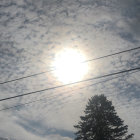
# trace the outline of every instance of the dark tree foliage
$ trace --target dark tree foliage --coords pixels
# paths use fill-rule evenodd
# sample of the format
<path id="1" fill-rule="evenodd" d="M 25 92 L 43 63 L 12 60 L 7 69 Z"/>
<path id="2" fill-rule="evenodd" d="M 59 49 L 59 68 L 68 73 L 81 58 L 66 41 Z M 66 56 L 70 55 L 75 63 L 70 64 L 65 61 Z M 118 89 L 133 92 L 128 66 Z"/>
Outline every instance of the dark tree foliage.
<path id="1" fill-rule="evenodd" d="M 89 101 L 84 112 L 85 112 L 85 116 L 81 116 L 80 119 L 81 119 L 78 124 L 78 125 L 73 126 L 77 129 L 76 136 L 75 140 L 130 140 L 133 136 L 135 134 L 132 134 L 128 135 L 128 126 L 126 125 L 124 125 L 124 121 L 121 120 L 117 114 L 114 108 L 114 106 L 112 106 L 112 102 L 108 100 L 107 99 L 104 95 L 96 95 L 90 99 L 89 100 Z"/>

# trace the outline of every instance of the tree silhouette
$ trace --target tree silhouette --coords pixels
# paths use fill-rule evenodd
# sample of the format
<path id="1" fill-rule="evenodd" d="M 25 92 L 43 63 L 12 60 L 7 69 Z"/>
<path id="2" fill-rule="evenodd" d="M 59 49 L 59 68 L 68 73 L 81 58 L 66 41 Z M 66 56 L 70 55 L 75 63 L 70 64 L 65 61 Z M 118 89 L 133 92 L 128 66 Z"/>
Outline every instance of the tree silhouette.
<path id="1" fill-rule="evenodd" d="M 128 126 L 126 125 L 124 125 L 124 121 L 120 119 L 115 110 L 113 104 L 112 106 L 112 102 L 108 100 L 107 99 L 104 95 L 95 95 L 95 96 L 91 98 L 86 106 L 85 112 L 85 116 L 81 116 L 80 119 L 81 119 L 78 123 L 78 125 L 73 126 L 77 129 L 76 136 L 75 140 L 130 140 L 133 136 L 135 134 L 132 134 L 128 135 Z"/>

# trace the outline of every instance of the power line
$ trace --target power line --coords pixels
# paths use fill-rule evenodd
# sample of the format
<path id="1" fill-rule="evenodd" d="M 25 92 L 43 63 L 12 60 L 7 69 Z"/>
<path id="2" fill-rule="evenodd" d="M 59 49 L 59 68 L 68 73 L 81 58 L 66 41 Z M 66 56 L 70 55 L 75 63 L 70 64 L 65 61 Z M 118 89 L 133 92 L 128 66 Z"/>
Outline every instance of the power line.
<path id="1" fill-rule="evenodd" d="M 111 54 L 99 57 L 87 60 L 86 60 L 80 63 L 84 63 L 97 60 L 112 56 L 127 52 L 135 50 L 140 49 L 140 47 L 135 47 L 137 48 L 134 48 L 126 50 Z M 31 77 L 32 77 L 44 74 L 48 72 L 54 71 L 54 70 L 58 70 L 57 69 L 53 69 L 53 70 L 49 70 L 42 72 L 30 75 L 26 76 L 25 76 L 11 80 L 5 81 L 6 82 L 1 82 L 0 85 L 12 82 L 24 79 Z M 52 67 L 50 68 L 54 68 L 56 67 Z"/>
<path id="2" fill-rule="evenodd" d="M 0 110 L 1 111 L 10 110 L 8 109 L 16 108 L 22 106 L 31 104 L 37 102 L 47 99 L 54 98 L 52 97 L 56 97 L 58 96 L 54 95 L 52 96 L 51 96 L 43 98 L 37 100 L 33 100 L 25 103 L 19 104 L 14 106 L 8 107 L 1 109 Z M 59 93 L 59 95 L 62 94 L 71 92 L 85 88 L 97 85 L 98 84 L 99 84 L 110 81 L 111 80 L 117 79 L 118 78 L 123 76 L 121 75 L 119 75 L 119 76 L 111 78 L 111 79 L 104 80 L 99 82 L 95 83 L 82 87 L 80 87 L 80 88 L 68 91 Z M 136 71 L 131 73 L 129 74 L 133 74 L 138 72 L 140 71 Z"/>
<path id="3" fill-rule="evenodd" d="M 65 87 L 71 85 L 80 83 L 89 81 L 102 78 L 107 77 L 114 75 L 115 75 L 127 72 L 138 70 L 140 69 L 140 67 L 136 67 L 138 68 L 134 68 L 130 69 L 117 72 L 113 73 L 107 74 L 100 76 L 87 79 L 78 81 L 77 82 L 73 82 L 68 84 L 65 84 L 57 86 L 44 89 L 31 92 L 18 95 L 5 98 L 1 99 L 0 98 L 0 103 L 1 101 L 10 100 L 11 99 L 20 97 L 29 95 L 41 92 L 49 90 L 57 89 L 58 88 Z"/>
<path id="4" fill-rule="evenodd" d="M 138 48 L 134 48 L 127 50 L 126 50 L 119 52 L 111 54 L 104 56 L 96 58 L 90 59 L 83 62 L 95 61 L 93 60 L 103 59 L 103 58 L 112 56 L 116 55 L 127 52 L 132 51 L 138 49 L 140 49 L 140 47 L 136 47 Z"/>
<path id="5" fill-rule="evenodd" d="M 52 70 L 48 70 L 50 71 L 46 71 L 34 74 L 26 76 L 19 78 L 7 81 L 3 82 L 0 83 L 1 85 L 4 84 L 16 81 L 24 79 L 31 77 L 38 76 L 36 75 L 41 75 L 51 71 L 54 71 Z"/>

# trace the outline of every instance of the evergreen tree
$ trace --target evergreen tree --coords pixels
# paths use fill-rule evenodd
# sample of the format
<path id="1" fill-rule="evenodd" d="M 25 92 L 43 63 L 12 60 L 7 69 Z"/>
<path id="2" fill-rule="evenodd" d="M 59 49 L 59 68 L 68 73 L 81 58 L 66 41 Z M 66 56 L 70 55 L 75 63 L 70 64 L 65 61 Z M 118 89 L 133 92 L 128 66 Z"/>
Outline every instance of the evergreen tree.
<path id="1" fill-rule="evenodd" d="M 75 140 L 130 140 L 133 136 L 134 134 L 127 135 L 128 130 L 128 126 L 126 125 L 124 125 L 124 121 L 121 120 L 117 114 L 111 101 L 107 100 L 107 98 L 103 95 L 96 95 L 90 99 L 89 100 L 89 101 L 84 112 L 85 112 L 85 116 L 81 116 L 80 119 L 81 119 L 78 124 L 78 125 L 73 126 L 77 129 L 76 136 Z"/>

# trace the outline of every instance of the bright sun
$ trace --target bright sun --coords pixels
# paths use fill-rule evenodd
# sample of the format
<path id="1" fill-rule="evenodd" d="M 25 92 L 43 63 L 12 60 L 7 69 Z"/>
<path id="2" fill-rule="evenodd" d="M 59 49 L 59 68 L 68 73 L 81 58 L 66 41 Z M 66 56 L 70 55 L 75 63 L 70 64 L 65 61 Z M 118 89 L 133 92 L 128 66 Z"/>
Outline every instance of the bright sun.
<path id="1" fill-rule="evenodd" d="M 82 79 L 84 76 L 88 71 L 88 65 L 85 63 L 80 63 L 84 61 L 85 61 L 85 56 L 80 53 L 77 51 L 73 49 L 66 49 L 58 53 L 53 64 L 53 66 L 54 66 L 56 70 L 54 70 L 54 74 L 56 78 L 57 77 L 59 81 L 60 81 L 66 84 L 67 83 L 74 82 Z"/>

